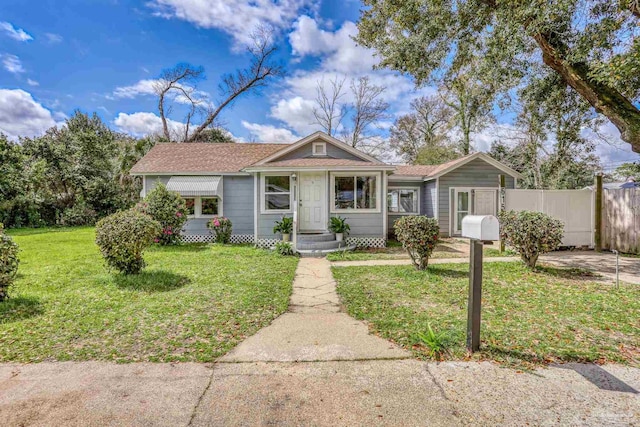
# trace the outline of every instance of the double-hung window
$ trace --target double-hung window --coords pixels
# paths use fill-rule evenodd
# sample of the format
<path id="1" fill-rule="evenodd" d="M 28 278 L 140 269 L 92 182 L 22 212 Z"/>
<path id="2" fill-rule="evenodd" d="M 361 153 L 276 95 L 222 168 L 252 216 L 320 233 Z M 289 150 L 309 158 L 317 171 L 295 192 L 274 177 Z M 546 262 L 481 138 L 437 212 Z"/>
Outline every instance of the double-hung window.
<path id="1" fill-rule="evenodd" d="M 390 188 L 387 195 L 388 207 L 388 212 L 395 214 L 412 214 L 416 215 L 419 214 L 419 192 L 417 188 Z"/>
<path id="2" fill-rule="evenodd" d="M 265 175 L 263 178 L 263 212 L 289 212 L 291 209 L 291 177 L 288 175 Z"/>
<path id="3" fill-rule="evenodd" d="M 222 215 L 219 197 L 207 197 L 203 196 L 201 197 L 184 197 L 187 209 L 187 216 L 190 218 L 205 218 Z"/>
<path id="4" fill-rule="evenodd" d="M 333 209 L 335 212 L 344 211 L 374 211 L 378 209 L 378 174 L 367 175 L 369 174 L 345 175 L 341 174 L 333 177 Z"/>

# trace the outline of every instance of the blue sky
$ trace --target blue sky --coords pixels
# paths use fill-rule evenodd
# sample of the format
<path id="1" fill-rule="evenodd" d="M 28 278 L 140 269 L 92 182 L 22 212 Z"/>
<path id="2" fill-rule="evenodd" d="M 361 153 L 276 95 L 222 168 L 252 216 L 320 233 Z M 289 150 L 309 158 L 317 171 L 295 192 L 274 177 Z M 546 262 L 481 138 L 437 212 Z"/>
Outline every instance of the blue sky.
<path id="1" fill-rule="evenodd" d="M 273 142 L 291 141 L 316 130 L 311 112 L 317 80 L 343 76 L 349 79 L 367 75 L 373 83 L 386 86 L 385 98 L 390 103 L 392 115 L 406 113 L 411 99 L 434 90 L 430 88 L 415 89 L 410 78 L 385 70 L 373 71 L 374 57 L 371 52 L 355 45 L 352 40 L 360 5 L 357 1 L 261 0 L 228 2 L 223 0 L 79 0 L 26 2 L 22 0 L 4 0 L 0 14 L 0 130 L 12 137 L 37 135 L 72 114 L 75 109 L 97 113 L 113 128 L 136 135 L 157 131 L 160 127 L 155 97 L 149 93 L 153 81 L 163 69 L 184 62 L 204 66 L 207 78 L 197 88 L 216 100 L 219 77 L 248 63 L 242 47 L 254 25 L 261 23 L 276 27 L 279 59 L 287 70 L 287 76 L 256 96 L 244 97 L 221 116 L 223 123 L 238 139 Z M 598 149 L 606 164 L 640 159 L 623 144 L 603 145 Z M 490 128 L 475 136 L 477 150 L 485 150 L 500 131 Z M 615 143 L 617 131 L 610 125 L 605 130 Z M 171 118 L 177 123 L 183 118 L 177 109 Z M 506 115 L 498 120 L 506 126 L 509 119 Z"/>

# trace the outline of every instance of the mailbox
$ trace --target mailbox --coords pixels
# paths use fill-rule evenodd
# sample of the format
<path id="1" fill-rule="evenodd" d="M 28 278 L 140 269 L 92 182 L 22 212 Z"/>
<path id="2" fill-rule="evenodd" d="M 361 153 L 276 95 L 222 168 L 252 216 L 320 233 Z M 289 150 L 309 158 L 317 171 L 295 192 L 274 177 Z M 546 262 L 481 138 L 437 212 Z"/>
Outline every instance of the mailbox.
<path id="1" fill-rule="evenodd" d="M 466 215 L 462 221 L 462 236 L 465 237 L 482 241 L 492 241 L 499 240 L 499 221 L 495 216 L 489 215 Z"/>

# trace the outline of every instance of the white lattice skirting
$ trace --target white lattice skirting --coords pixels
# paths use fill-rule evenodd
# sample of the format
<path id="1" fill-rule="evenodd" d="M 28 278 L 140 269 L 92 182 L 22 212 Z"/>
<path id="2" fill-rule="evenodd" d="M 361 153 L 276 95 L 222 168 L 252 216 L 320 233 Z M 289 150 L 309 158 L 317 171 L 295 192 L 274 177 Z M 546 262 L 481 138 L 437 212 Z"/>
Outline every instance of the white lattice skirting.
<path id="1" fill-rule="evenodd" d="M 277 242 L 282 241 L 279 239 L 258 239 L 257 245 L 255 245 L 259 248 L 270 248 L 276 245 Z"/>
<path id="2" fill-rule="evenodd" d="M 183 243 L 190 243 L 213 242 L 213 235 L 181 235 Z M 232 235 L 229 243 L 236 244 L 249 243 L 253 243 L 254 239 L 253 235 L 244 234 L 240 235 Z"/>
<path id="3" fill-rule="evenodd" d="M 347 237 L 345 242 L 349 245 L 355 245 L 359 248 L 382 248 L 386 247 L 386 239 L 383 237 Z"/>

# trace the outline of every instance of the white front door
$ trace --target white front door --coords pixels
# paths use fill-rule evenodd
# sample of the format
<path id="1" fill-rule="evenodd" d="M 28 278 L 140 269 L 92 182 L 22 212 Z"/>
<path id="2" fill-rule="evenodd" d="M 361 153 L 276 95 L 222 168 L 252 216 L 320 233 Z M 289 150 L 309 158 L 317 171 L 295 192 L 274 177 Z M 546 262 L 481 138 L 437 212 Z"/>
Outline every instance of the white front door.
<path id="1" fill-rule="evenodd" d="M 454 234 L 461 234 L 462 220 L 466 215 L 472 214 L 471 213 L 470 209 L 471 205 L 471 189 L 455 189 L 454 194 Z"/>
<path id="2" fill-rule="evenodd" d="M 497 208 L 496 195 L 496 190 L 488 189 L 490 190 L 484 190 L 476 189 L 474 193 L 475 198 L 474 205 L 474 215 L 496 215 Z"/>
<path id="3" fill-rule="evenodd" d="M 299 231 L 324 231 L 327 227 L 327 217 L 326 176 L 325 172 L 311 172 L 307 173 L 300 173 L 299 180 L 299 209 Z"/>

